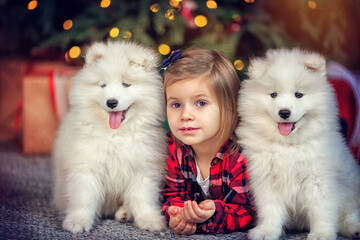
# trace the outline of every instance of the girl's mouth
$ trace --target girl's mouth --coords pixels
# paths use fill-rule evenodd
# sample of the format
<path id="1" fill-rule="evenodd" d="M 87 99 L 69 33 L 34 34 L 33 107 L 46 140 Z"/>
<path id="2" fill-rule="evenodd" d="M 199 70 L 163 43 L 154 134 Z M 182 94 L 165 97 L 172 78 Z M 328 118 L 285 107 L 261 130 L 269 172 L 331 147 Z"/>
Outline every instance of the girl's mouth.
<path id="1" fill-rule="evenodd" d="M 184 134 L 190 134 L 188 135 L 194 134 L 198 129 L 199 131 L 199 128 L 185 127 L 178 129 Z"/>

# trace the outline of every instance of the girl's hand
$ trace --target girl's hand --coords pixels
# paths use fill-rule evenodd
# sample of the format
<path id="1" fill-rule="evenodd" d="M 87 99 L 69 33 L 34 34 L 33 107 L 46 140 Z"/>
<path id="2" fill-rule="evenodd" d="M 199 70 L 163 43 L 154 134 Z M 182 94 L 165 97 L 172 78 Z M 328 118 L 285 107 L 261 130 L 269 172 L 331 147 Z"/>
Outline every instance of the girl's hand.
<path id="1" fill-rule="evenodd" d="M 193 234 L 196 232 L 196 223 L 190 223 L 183 219 L 183 208 L 174 206 L 170 206 L 168 210 L 168 212 L 170 216 L 169 224 L 169 228 L 173 230 L 175 233 L 180 234 L 188 235 Z"/>
<path id="2" fill-rule="evenodd" d="M 183 215 L 184 220 L 188 222 L 197 223 L 202 223 L 212 217 L 215 212 L 215 204 L 213 200 L 205 200 L 198 205 L 195 201 L 188 201 L 184 202 Z"/>

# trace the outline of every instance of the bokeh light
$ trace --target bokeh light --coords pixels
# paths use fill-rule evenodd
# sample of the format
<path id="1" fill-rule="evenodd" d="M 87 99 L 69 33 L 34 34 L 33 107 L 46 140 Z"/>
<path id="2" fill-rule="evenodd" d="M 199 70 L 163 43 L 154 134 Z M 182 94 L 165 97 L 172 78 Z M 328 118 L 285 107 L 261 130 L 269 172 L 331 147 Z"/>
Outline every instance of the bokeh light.
<path id="1" fill-rule="evenodd" d="M 167 44 L 163 44 L 159 45 L 158 49 L 159 53 L 163 55 L 167 55 L 169 54 L 171 49 L 170 48 Z"/>
<path id="2" fill-rule="evenodd" d="M 242 60 L 238 59 L 234 61 L 234 65 L 235 69 L 239 70 L 240 71 L 244 69 L 244 64 Z"/>
<path id="3" fill-rule="evenodd" d="M 208 21 L 207 18 L 203 15 L 198 15 L 194 18 L 194 22 L 197 27 L 202 27 L 206 26 Z"/>
<path id="4" fill-rule="evenodd" d="M 119 28 L 114 27 L 114 28 L 111 29 L 109 33 L 109 35 L 111 38 L 115 38 L 118 37 L 120 31 Z"/>
<path id="5" fill-rule="evenodd" d="M 170 20 L 174 20 L 175 16 L 175 9 L 170 9 L 166 11 L 165 16 L 166 18 Z"/>
<path id="6" fill-rule="evenodd" d="M 28 5 L 28 10 L 34 10 L 37 6 L 38 2 L 35 0 L 33 0 L 29 2 Z"/>
<path id="7" fill-rule="evenodd" d="M 160 6 L 159 5 L 155 3 L 156 4 L 152 4 L 149 9 L 151 10 L 149 11 L 155 12 L 155 13 L 159 11 L 160 10 Z"/>
<path id="8" fill-rule="evenodd" d="M 128 39 L 132 37 L 132 33 L 129 31 L 125 31 L 122 37 L 126 39 Z"/>
<path id="9" fill-rule="evenodd" d="M 247 3 L 254 3 L 255 0 L 243 0 Z"/>
<path id="10" fill-rule="evenodd" d="M 171 6 L 176 8 L 180 7 L 180 1 L 176 0 L 169 0 L 169 5 L 171 5 Z"/>
<path id="11" fill-rule="evenodd" d="M 108 8 L 110 6 L 111 2 L 110 0 L 102 0 L 100 4 L 101 7 L 104 8 Z"/>
<path id="12" fill-rule="evenodd" d="M 69 51 L 69 57 L 74 59 L 75 58 L 79 57 L 81 53 L 81 51 L 80 47 L 77 46 L 73 46 Z"/>
<path id="13" fill-rule="evenodd" d="M 63 25 L 63 29 L 66 30 L 67 30 L 71 29 L 73 25 L 73 21 L 71 19 L 67 19 L 69 20 L 64 21 Z"/>
<path id="14" fill-rule="evenodd" d="M 217 7 L 217 3 L 213 0 L 208 0 L 206 3 L 207 7 L 210 9 L 216 9 Z"/>
<path id="15" fill-rule="evenodd" d="M 315 1 L 308 1 L 308 7 L 311 9 L 316 9 L 317 5 Z"/>

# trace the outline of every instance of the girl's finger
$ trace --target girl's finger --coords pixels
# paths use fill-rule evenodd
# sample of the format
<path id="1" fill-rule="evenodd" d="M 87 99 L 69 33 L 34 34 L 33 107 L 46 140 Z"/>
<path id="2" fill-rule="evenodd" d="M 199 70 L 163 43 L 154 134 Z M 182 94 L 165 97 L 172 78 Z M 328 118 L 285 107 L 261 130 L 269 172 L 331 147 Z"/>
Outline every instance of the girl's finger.
<path id="1" fill-rule="evenodd" d="M 172 229 L 177 233 L 181 234 L 184 230 L 186 226 L 186 222 L 183 220 L 181 220 L 175 228 Z"/>
<path id="2" fill-rule="evenodd" d="M 204 210 L 200 208 L 198 204 L 194 201 L 192 203 L 192 208 L 194 212 L 197 216 L 201 218 L 201 217 L 203 214 L 203 212 Z"/>
<path id="3" fill-rule="evenodd" d="M 181 233 L 182 234 L 192 234 L 193 232 L 193 228 L 195 224 L 191 223 L 187 223 L 184 229 Z"/>
<path id="4" fill-rule="evenodd" d="M 191 201 L 188 201 L 184 203 L 184 213 L 186 220 L 191 221 L 198 218 L 197 217 L 197 216 L 194 211 L 192 207 Z"/>

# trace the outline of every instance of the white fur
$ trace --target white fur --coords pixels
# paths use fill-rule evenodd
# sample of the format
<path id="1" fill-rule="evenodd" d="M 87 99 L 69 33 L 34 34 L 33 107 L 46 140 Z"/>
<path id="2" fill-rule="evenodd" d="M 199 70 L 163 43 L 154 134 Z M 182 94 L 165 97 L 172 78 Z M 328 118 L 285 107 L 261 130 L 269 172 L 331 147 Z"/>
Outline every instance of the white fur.
<path id="1" fill-rule="evenodd" d="M 159 200 L 166 159 L 166 135 L 163 127 L 164 113 L 162 77 L 158 74 L 157 64 L 159 59 L 155 52 L 137 44 L 129 42 L 110 42 L 106 43 L 94 43 L 88 50 L 85 58 L 86 62 L 84 66 L 74 78 L 70 92 L 70 109 L 63 121 L 58 133 L 53 154 L 54 192 L 54 203 L 65 215 L 63 229 L 73 232 L 89 231 L 98 217 L 114 217 L 119 221 L 129 221 L 133 219 L 136 226 L 152 231 L 156 231 L 164 228 L 164 220 L 161 214 Z M 120 103 L 114 110 L 124 110 L 130 106 L 125 119 L 118 129 L 110 129 L 109 124 L 109 113 L 111 109 L 106 106 L 107 99 L 117 99 Z M 131 84 L 130 88 L 126 87 L 122 83 Z M 102 88 L 103 83 L 107 86 Z"/>
<path id="2" fill-rule="evenodd" d="M 244 81 L 240 92 L 239 105 L 238 109 L 241 121 L 236 133 L 247 157 L 249 165 L 250 185 L 257 210 L 257 224 L 255 228 L 249 231 L 248 238 L 253 239 L 277 239 L 281 236 L 283 228 L 309 230 L 308 239 L 336 239 L 337 231 L 346 236 L 354 236 L 360 232 L 359 212 L 360 186 L 360 171 L 338 130 L 338 120 L 336 100 L 331 85 L 327 82 L 324 58 L 320 55 L 295 49 L 291 50 L 280 49 L 267 51 L 266 57 L 253 59 L 249 68 L 250 79 Z M 291 111 L 291 115 L 287 121 L 296 122 L 295 129 L 287 136 L 280 135 L 278 128 L 278 122 L 284 121 L 278 114 L 280 109 L 287 109 Z M 296 91 L 304 94 L 302 98 L 295 98 Z M 270 96 L 274 91 L 278 94 L 275 99 Z"/>

